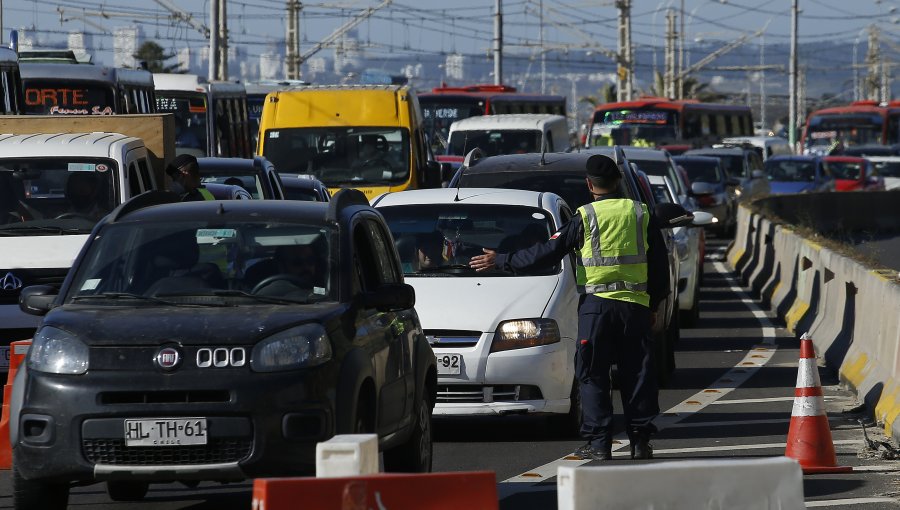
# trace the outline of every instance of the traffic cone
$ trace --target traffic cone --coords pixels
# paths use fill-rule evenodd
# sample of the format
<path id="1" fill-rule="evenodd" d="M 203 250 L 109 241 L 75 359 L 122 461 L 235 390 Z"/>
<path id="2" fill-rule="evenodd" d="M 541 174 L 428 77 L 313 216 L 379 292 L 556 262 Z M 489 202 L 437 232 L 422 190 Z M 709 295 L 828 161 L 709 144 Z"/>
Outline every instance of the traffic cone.
<path id="1" fill-rule="evenodd" d="M 785 455 L 798 461 L 805 474 L 832 473 L 841 473 L 853 471 L 851 466 L 838 466 L 828 420 L 825 410 L 823 394 L 818 372 L 815 351 L 811 338 L 806 332 L 801 338 L 801 345 L 798 375 Z"/>

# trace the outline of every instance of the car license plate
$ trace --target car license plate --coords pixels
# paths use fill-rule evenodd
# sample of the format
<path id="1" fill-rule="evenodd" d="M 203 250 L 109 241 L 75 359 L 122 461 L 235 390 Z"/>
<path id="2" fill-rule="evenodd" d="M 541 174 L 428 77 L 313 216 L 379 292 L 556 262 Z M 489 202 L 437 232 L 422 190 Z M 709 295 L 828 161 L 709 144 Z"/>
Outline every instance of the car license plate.
<path id="1" fill-rule="evenodd" d="M 437 367 L 438 375 L 459 375 L 461 368 L 461 360 L 462 356 L 459 354 L 440 354 L 436 356 L 437 362 Z"/>
<path id="2" fill-rule="evenodd" d="M 4 346 L 0 348 L 0 368 L 7 372 L 10 365 L 10 346 Z"/>
<path id="3" fill-rule="evenodd" d="M 125 419 L 125 432 L 126 446 L 166 446 L 203 445 L 207 444 L 207 418 L 158 418 L 154 419 Z"/>

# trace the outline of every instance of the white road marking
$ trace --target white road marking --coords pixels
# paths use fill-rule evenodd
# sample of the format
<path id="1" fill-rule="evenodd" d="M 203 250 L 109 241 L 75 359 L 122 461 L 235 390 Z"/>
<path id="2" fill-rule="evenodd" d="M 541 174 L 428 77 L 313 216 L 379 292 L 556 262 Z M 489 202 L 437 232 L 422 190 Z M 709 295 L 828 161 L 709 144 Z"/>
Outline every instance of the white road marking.
<path id="1" fill-rule="evenodd" d="M 738 364 L 706 389 L 699 392 L 659 415 L 654 421 L 656 428 L 662 430 L 684 420 L 725 396 L 735 389 L 739 387 L 770 361 L 777 348 L 774 343 L 776 333 L 771 321 L 755 302 L 738 287 L 733 285 L 729 289 L 741 295 L 741 302 L 745 303 L 760 323 L 765 345 L 753 347 Z M 566 456 L 505 480 L 499 483 L 533 484 L 555 477 L 560 466 L 577 467 L 592 461 L 579 459 L 571 455 Z M 624 432 L 614 437 L 612 449 L 615 456 L 631 455 L 620 451 L 630 444 Z M 713 267 L 728 280 L 734 281 L 723 264 L 717 261 Z"/>
<path id="2" fill-rule="evenodd" d="M 829 500 L 809 501 L 805 503 L 806 508 L 835 506 L 852 505 L 864 504 L 885 503 L 898 503 L 898 499 L 883 497 L 872 497 L 868 498 L 859 498 L 841 499 Z"/>
<path id="3" fill-rule="evenodd" d="M 663 454 L 681 454 L 728 451 L 762 450 L 767 449 L 777 449 L 783 452 L 787 444 L 783 443 L 766 443 L 752 444 L 730 445 L 719 445 L 703 447 L 693 447 L 662 449 L 654 449 L 654 455 Z M 856 445 L 863 446 L 862 440 L 833 440 L 834 446 L 841 445 Z M 620 456 L 626 452 L 616 452 L 613 456 Z"/>
<path id="4" fill-rule="evenodd" d="M 719 400 L 711 404 L 718 405 L 744 404 L 763 403 L 790 401 L 795 401 L 795 396 L 786 396 L 784 397 L 754 398 L 748 399 Z M 823 398 L 827 401 L 842 400 L 846 400 L 839 397 L 826 396 Z"/>

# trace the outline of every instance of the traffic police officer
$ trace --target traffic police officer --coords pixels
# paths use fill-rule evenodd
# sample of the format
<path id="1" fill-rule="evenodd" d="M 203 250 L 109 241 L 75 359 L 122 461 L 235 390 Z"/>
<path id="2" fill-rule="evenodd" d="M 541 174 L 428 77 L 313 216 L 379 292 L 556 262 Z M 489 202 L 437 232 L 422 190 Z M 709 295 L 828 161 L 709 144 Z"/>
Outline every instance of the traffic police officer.
<path id="1" fill-rule="evenodd" d="M 644 459 L 653 458 L 649 437 L 656 430 L 652 422 L 658 413 L 658 390 L 652 357 L 651 329 L 658 319 L 655 311 L 670 292 L 668 258 L 662 235 L 656 221 L 643 203 L 623 198 L 620 194 L 621 175 L 615 162 L 605 155 L 593 155 L 586 161 L 587 185 L 594 201 L 579 208 L 570 221 L 544 243 L 506 254 L 484 249 L 485 254 L 471 258 L 470 267 L 480 271 L 497 268 L 514 272 L 524 272 L 554 265 L 575 250 L 577 288 L 580 295 L 575 371 L 580 386 L 583 420 L 581 433 L 588 441 L 574 453 L 582 459 L 611 460 L 613 409 L 611 395 L 611 364 L 617 363 L 620 388 L 632 458 Z"/>
<path id="2" fill-rule="evenodd" d="M 199 171 L 199 166 L 196 157 L 188 154 L 180 154 L 174 158 L 172 162 L 166 167 L 166 172 L 170 177 L 172 181 L 170 188 L 173 192 L 181 196 L 181 201 L 193 201 L 216 200 L 211 192 L 204 187 L 201 183 Z"/>

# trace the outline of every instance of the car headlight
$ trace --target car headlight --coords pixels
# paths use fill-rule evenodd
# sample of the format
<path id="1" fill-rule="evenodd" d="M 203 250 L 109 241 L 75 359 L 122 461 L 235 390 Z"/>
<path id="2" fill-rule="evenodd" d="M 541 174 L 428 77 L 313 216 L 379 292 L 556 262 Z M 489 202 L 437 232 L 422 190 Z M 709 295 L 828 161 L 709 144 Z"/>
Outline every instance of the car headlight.
<path id="1" fill-rule="evenodd" d="M 491 352 L 496 352 L 552 344 L 560 341 L 560 332 L 556 321 L 551 319 L 521 319 L 504 321 L 498 325 L 491 347 Z"/>
<path id="2" fill-rule="evenodd" d="M 45 326 L 33 338 L 27 362 L 27 369 L 47 373 L 76 375 L 83 374 L 87 371 L 89 364 L 89 350 L 87 346 L 73 335 L 55 327 Z"/>
<path id="3" fill-rule="evenodd" d="M 261 341 L 253 348 L 250 364 L 253 370 L 259 372 L 271 372 L 313 367 L 321 364 L 331 359 L 332 353 L 330 339 L 321 324 L 304 324 L 275 334 Z"/>

